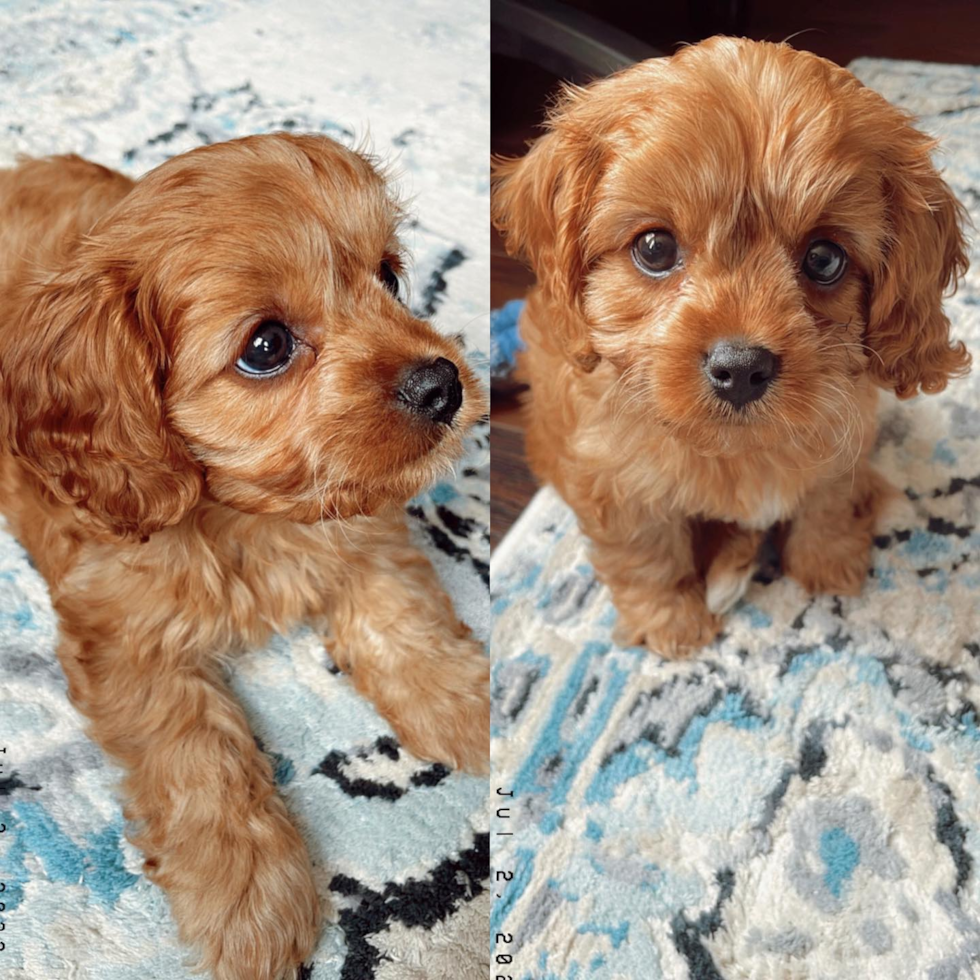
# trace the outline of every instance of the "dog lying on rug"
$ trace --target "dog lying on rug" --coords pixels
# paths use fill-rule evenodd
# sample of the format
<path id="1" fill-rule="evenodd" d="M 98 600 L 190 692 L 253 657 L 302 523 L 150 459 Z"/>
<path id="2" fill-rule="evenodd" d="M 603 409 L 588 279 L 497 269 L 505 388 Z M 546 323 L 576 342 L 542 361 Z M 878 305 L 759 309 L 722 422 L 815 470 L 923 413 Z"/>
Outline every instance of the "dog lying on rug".
<path id="1" fill-rule="evenodd" d="M 538 278 L 522 318 L 523 371 L 530 383 L 528 454 L 539 475 L 555 485 L 592 541 L 593 565 L 610 589 L 619 614 L 618 639 L 678 657 L 711 641 L 752 577 L 763 534 L 778 523 L 783 568 L 809 591 L 855 595 L 868 575 L 874 524 L 892 490 L 866 461 L 874 441 L 877 389 L 893 389 L 901 399 L 937 391 L 969 370 L 970 357 L 962 343 L 951 343 L 941 296 L 967 270 L 960 206 L 929 160 L 935 142 L 912 127 L 909 118 L 842 68 L 785 45 L 720 37 L 632 67 L 585 88 L 569 87 L 548 118 L 548 131 L 522 159 L 495 160 L 494 219 L 512 253 L 527 258 Z"/>
<path id="2" fill-rule="evenodd" d="M 488 753 L 488 660 L 458 620 L 428 561 L 410 545 L 402 505 L 460 455 L 464 433 L 485 411 L 485 397 L 457 347 L 411 315 L 398 296 L 403 254 L 396 235 L 400 212 L 372 161 L 323 137 L 274 134 L 205 147 L 170 160 L 137 182 L 74 156 L 28 161 L 0 176 L 0 507 L 49 584 L 62 631 L 59 653 L 74 705 L 89 718 L 91 735 L 125 768 L 126 809 L 149 876 L 167 891 L 181 933 L 217 980 L 273 980 L 294 974 L 315 943 L 320 906 L 303 843 L 274 788 L 273 774 L 221 676 L 227 658 L 305 620 L 320 627 L 333 657 L 418 757 L 485 772 Z"/>

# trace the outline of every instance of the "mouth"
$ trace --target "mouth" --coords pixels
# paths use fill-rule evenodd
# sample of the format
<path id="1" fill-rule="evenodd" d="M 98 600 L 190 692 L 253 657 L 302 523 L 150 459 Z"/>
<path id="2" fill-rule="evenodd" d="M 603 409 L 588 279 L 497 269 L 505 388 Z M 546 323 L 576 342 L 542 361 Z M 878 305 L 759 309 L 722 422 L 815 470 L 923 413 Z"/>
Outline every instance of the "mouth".
<path id="1" fill-rule="evenodd" d="M 767 449 L 779 445 L 782 437 L 777 419 L 760 405 L 750 406 L 737 410 L 710 396 L 698 398 L 697 403 L 689 403 L 678 413 L 662 417 L 665 430 L 703 456 L 730 456 Z"/>

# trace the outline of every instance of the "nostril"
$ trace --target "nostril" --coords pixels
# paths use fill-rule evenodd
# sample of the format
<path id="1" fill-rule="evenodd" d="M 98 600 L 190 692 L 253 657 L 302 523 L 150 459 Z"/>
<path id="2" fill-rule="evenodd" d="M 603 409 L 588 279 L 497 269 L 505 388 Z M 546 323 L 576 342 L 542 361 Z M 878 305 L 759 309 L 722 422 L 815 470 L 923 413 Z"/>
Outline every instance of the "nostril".
<path id="1" fill-rule="evenodd" d="M 777 360 L 776 356 L 766 349 L 758 348 L 754 352 L 754 369 L 750 375 L 749 381 L 752 386 L 766 385 L 773 379 L 776 369 Z"/>
<path id="2" fill-rule="evenodd" d="M 420 408 L 426 411 L 440 408 L 446 403 L 448 396 L 447 391 L 441 387 L 435 387 L 424 394 L 419 404 Z"/>

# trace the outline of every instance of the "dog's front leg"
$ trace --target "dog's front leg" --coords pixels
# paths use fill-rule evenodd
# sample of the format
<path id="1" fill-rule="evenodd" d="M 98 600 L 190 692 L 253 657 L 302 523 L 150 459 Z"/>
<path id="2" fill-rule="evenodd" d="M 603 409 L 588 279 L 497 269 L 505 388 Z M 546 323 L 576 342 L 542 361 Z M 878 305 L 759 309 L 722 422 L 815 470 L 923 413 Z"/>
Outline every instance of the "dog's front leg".
<path id="1" fill-rule="evenodd" d="M 355 687 L 375 704 L 381 715 L 390 723 L 403 745 L 417 757 L 445 763 L 479 773 L 487 772 L 489 751 L 489 662 L 482 647 L 459 620 L 429 561 L 408 541 L 407 529 L 400 519 L 376 528 L 369 539 L 339 537 L 336 576 L 325 612 L 329 623 L 328 648 L 339 667 L 349 674 Z"/>
<path id="2" fill-rule="evenodd" d="M 292 977 L 315 944 L 320 909 L 306 849 L 276 792 L 269 762 L 258 749 L 242 711 L 223 684 L 217 664 L 184 652 L 180 632 L 161 625 L 156 636 L 141 635 L 130 623 L 115 624 L 121 639 L 110 640 L 102 629 L 81 628 L 63 613 L 63 639 L 59 652 L 74 703 L 90 720 L 90 733 L 125 770 L 126 817 L 134 822 L 133 843 L 144 851 L 146 875 L 166 891 L 183 940 L 200 950 L 201 964 L 217 980 L 279 980 Z"/>
<path id="3" fill-rule="evenodd" d="M 711 641 L 719 629 L 719 618 L 707 607 L 705 582 L 696 565 L 690 523 L 682 516 L 670 519 L 658 519 L 636 513 L 627 520 L 620 512 L 615 526 L 593 526 L 586 529 L 592 541 L 592 561 L 599 577 L 610 589 L 620 618 L 615 633 L 617 641 L 628 645 L 645 643 L 651 650 L 669 658 L 682 657 Z"/>
<path id="4" fill-rule="evenodd" d="M 876 520 L 887 500 L 895 494 L 894 488 L 865 461 L 860 461 L 854 471 L 819 484 L 808 494 L 783 535 L 782 558 L 784 571 L 798 581 L 808 592 L 841 595 L 858 595 L 867 577 L 870 564 L 870 553 Z"/>

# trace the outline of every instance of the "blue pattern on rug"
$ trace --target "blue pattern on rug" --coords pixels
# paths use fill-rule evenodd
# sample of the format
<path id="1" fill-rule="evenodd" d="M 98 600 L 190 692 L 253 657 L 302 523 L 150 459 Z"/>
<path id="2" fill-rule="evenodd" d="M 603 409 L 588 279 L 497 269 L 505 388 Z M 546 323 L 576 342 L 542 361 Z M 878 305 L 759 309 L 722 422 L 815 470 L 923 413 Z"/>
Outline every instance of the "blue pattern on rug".
<path id="1" fill-rule="evenodd" d="M 303 0 L 231 0 L 41 3 L 13 0 L 0 7 L 0 167 L 13 164 L 16 154 L 76 153 L 136 176 L 175 154 L 205 143 L 271 130 L 317 131 L 352 145 L 366 139 L 388 161 L 413 213 L 402 239 L 413 255 L 409 303 L 447 332 L 462 332 L 471 364 L 488 381 L 488 174 L 489 14 L 481 6 L 429 0 L 392 5 L 370 0 L 352 6 Z M 334 669 L 316 635 L 302 629 L 236 661 L 231 682 L 273 767 L 284 799 L 310 850 L 319 890 L 334 907 L 304 980 L 473 980 L 487 976 L 488 856 L 487 782 L 414 760 L 400 749 L 388 726 Z M 0 745 L 7 746 L 0 783 L 0 880 L 7 882 L 0 974 L 11 980 L 190 980 L 163 893 L 141 876 L 141 857 L 126 840 L 116 788 L 120 775 L 83 734 L 55 656 L 56 626 L 45 584 L 0 520 Z M 456 474 L 409 504 L 412 533 L 436 565 L 461 615 L 484 641 L 488 634 L 488 425 L 479 425 Z"/>
<path id="2" fill-rule="evenodd" d="M 519 318 L 524 306 L 524 300 L 510 300 L 499 309 L 491 311 L 490 328 L 490 361 L 492 378 L 507 378 L 512 372 L 518 352 L 524 348 L 519 331 Z"/>
<path id="3" fill-rule="evenodd" d="M 872 573 L 860 598 L 809 597 L 791 580 L 757 578 L 713 645 L 688 662 L 668 663 L 643 650 L 618 648 L 610 638 L 616 613 L 593 571 L 574 517 L 551 488 L 542 490 L 494 554 L 492 573 L 494 784 L 515 792 L 508 814 L 493 821 L 492 860 L 493 871 L 515 874 L 511 882 L 496 881 L 493 929 L 512 935 L 494 951 L 515 956 L 504 972 L 518 980 L 786 980 L 857 977 L 873 980 L 963 980 L 980 975 L 980 566 L 980 369 L 939 396 L 906 402 L 884 397 L 875 463 L 906 494 L 875 543 Z M 919 115 L 922 126 L 943 139 L 938 164 L 976 222 L 980 216 L 980 68 L 861 59 L 851 67 L 864 82 Z M 974 245 L 972 270 L 947 307 L 957 334 L 980 356 L 980 267 Z"/>

